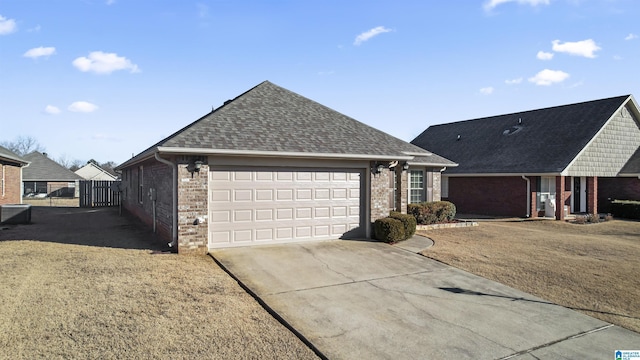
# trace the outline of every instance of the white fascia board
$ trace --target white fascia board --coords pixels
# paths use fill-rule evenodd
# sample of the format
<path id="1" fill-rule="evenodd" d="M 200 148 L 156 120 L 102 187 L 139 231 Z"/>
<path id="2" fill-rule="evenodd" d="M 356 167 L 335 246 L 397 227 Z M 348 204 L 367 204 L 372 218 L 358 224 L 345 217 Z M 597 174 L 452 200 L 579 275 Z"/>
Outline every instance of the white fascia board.
<path id="1" fill-rule="evenodd" d="M 164 154 L 185 155 L 195 154 L 198 155 L 237 155 L 244 156 L 267 157 L 312 158 L 345 159 L 378 160 L 410 160 L 414 158 L 413 156 L 381 155 L 351 154 L 321 153 L 288 152 L 270 151 L 240 150 L 218 149 L 194 148 L 159 147 L 157 147 L 157 151 Z"/>
<path id="2" fill-rule="evenodd" d="M 456 163 L 450 164 L 435 163 L 421 162 L 407 161 L 407 163 L 411 166 L 420 166 L 439 167 L 456 167 L 460 165 Z"/>
<path id="3" fill-rule="evenodd" d="M 425 150 L 425 152 L 416 152 L 406 151 L 402 151 L 403 154 L 413 156 L 430 156 L 434 154 Z"/>

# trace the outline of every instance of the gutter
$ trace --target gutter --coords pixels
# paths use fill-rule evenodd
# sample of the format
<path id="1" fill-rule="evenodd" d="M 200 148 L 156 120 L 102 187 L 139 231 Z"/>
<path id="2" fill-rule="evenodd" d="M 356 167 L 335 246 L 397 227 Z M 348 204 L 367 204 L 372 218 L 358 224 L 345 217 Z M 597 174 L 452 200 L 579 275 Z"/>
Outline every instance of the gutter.
<path id="1" fill-rule="evenodd" d="M 27 163 L 20 167 L 20 204 L 24 203 L 23 202 L 24 192 L 24 185 L 23 180 L 24 182 L 23 175 L 23 169 L 30 166 L 31 164 L 31 162 L 27 162 Z"/>
<path id="2" fill-rule="evenodd" d="M 157 151 L 154 155 L 156 160 L 169 166 L 171 166 L 173 175 L 172 178 L 172 241 L 168 245 L 169 247 L 173 247 L 177 245 L 178 238 L 177 235 L 177 226 L 178 228 L 177 213 L 177 164 L 165 159 L 160 157 Z M 155 219 L 154 221 L 154 228 L 155 226 Z"/>
<path id="3" fill-rule="evenodd" d="M 521 175 L 522 179 L 526 181 L 527 183 L 527 190 L 526 194 L 527 204 L 526 218 L 529 218 L 530 216 L 531 202 L 530 191 L 531 187 L 530 180 L 529 178 L 525 177 L 525 175 Z"/>

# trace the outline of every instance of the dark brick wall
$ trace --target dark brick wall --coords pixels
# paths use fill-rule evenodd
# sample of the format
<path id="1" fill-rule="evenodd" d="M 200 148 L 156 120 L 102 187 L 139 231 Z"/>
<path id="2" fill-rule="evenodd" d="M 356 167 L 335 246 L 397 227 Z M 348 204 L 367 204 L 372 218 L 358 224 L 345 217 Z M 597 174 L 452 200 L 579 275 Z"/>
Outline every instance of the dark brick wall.
<path id="1" fill-rule="evenodd" d="M 190 172 L 187 163 L 178 164 L 178 252 L 181 254 L 206 254 L 208 250 L 208 188 L 209 166 L 204 164 L 199 172 Z"/>
<path id="2" fill-rule="evenodd" d="M 640 201 L 640 181 L 637 177 L 621 178 L 616 178 L 600 177 L 598 180 L 598 212 L 606 213 L 609 212 L 609 204 L 610 200 L 633 200 Z"/>
<path id="3" fill-rule="evenodd" d="M 442 198 L 455 204 L 458 213 L 466 214 L 524 217 L 527 212 L 527 206 L 526 181 L 519 177 L 449 177 L 449 198 Z M 531 191 L 535 192 L 536 189 L 534 180 L 531 183 Z M 534 201 L 531 206 L 535 209 L 535 201 Z M 535 194 L 534 193 L 533 198 L 535 200 Z"/>

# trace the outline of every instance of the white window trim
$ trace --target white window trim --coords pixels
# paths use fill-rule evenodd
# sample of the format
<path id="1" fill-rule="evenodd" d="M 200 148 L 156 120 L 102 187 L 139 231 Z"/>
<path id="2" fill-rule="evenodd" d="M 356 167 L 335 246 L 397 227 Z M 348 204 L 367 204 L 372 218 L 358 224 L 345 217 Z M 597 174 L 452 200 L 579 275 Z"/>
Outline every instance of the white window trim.
<path id="1" fill-rule="evenodd" d="M 409 182 L 408 191 L 409 191 L 408 198 L 410 204 L 417 203 L 425 201 L 425 184 L 426 186 L 425 171 L 422 169 L 412 169 L 409 171 L 409 175 L 408 184 Z M 412 174 L 415 172 L 420 172 L 422 175 L 422 187 L 420 188 L 414 188 L 413 185 L 412 178 Z M 414 202 L 412 198 L 412 191 L 415 190 L 421 190 L 421 201 L 417 202 Z"/>

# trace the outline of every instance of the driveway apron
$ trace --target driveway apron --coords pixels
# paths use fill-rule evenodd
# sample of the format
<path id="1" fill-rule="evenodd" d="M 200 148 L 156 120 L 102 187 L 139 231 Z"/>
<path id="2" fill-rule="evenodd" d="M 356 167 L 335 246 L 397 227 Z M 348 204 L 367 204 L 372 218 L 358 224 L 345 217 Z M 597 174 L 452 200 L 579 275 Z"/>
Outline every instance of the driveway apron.
<path id="1" fill-rule="evenodd" d="M 640 349 L 640 335 L 538 298 L 531 295 L 443 264 L 406 250 L 378 242 L 336 240 L 271 246 L 260 246 L 214 250 L 210 253 L 217 261 L 329 359 L 435 359 L 439 358 L 498 359 L 504 358 L 519 359 L 603 359 L 614 358 L 615 349 Z"/>

